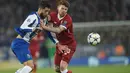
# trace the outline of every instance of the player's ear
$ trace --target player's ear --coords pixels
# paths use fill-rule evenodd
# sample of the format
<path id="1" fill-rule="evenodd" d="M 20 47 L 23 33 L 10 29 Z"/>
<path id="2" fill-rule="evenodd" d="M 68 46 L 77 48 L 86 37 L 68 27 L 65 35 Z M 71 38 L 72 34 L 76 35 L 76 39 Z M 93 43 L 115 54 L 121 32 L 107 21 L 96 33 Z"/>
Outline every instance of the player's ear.
<path id="1" fill-rule="evenodd" d="M 41 12 L 41 8 L 38 8 L 38 11 Z"/>

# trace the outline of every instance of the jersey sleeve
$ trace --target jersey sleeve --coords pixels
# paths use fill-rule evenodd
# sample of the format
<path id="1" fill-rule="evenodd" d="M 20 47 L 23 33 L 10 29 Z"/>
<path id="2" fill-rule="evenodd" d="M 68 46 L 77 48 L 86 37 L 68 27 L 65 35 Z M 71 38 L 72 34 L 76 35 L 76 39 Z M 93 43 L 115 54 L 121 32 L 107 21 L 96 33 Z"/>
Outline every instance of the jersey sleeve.
<path id="1" fill-rule="evenodd" d="M 72 24 L 72 19 L 68 18 L 69 19 L 64 20 L 60 26 L 66 28 L 64 29 L 68 29 Z"/>
<path id="2" fill-rule="evenodd" d="M 31 26 L 36 22 L 36 19 L 34 15 L 29 15 L 25 20 L 21 26 L 20 28 L 23 30 L 27 32 L 32 32 L 32 29 L 36 27 Z"/>

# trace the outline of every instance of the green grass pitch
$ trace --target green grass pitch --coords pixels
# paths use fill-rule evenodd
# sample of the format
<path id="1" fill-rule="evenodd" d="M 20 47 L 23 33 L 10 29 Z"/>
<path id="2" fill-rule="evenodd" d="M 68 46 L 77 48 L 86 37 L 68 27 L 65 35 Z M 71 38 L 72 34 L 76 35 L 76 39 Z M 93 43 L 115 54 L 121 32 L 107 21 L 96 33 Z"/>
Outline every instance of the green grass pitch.
<path id="1" fill-rule="evenodd" d="M 130 73 L 130 64 L 129 66 L 115 65 L 117 66 L 113 65 L 103 65 L 105 66 L 93 67 L 80 66 L 76 66 L 70 67 L 68 68 L 74 72 L 72 73 Z M 53 70 L 53 68 L 45 68 L 41 69 L 38 69 L 37 73 L 55 73 Z M 0 73 L 16 73 L 14 72 L 18 69 L 12 69 L 14 68 L 10 69 L 5 69 L 7 68 L 3 69 L 0 69 Z"/>

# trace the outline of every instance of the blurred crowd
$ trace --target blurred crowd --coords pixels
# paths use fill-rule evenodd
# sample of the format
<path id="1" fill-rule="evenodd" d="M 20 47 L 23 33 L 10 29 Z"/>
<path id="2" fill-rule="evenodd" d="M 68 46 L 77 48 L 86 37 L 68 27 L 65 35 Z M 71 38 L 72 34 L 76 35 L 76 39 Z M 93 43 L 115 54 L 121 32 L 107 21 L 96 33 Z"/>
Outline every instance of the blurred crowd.
<path id="1" fill-rule="evenodd" d="M 72 17 L 74 22 L 82 22 L 97 21 L 101 21 L 118 20 L 126 20 L 130 19 L 130 13 L 129 15 L 130 9 L 130 1 L 128 0 L 69 0 L 71 7 L 70 5 L 69 13 Z M 23 22 L 23 21 L 26 17 L 31 11 L 36 11 L 38 6 L 38 4 L 40 0 L 0 0 L 0 21 L 2 26 L 3 24 L 3 27 L 11 27 L 15 25 L 18 25 Z M 49 0 L 52 5 L 52 10 L 55 10 L 56 8 L 56 0 Z"/>
<path id="2" fill-rule="evenodd" d="M 26 18 L 27 14 L 28 14 L 32 11 L 36 11 L 38 4 L 38 0 L 32 0 L 34 1 L 30 0 L 0 0 L 0 21 L 2 26 L 3 24 L 3 27 L 7 27 L 5 28 L 11 27 L 15 25 L 18 25 L 23 22 L 24 18 Z"/>

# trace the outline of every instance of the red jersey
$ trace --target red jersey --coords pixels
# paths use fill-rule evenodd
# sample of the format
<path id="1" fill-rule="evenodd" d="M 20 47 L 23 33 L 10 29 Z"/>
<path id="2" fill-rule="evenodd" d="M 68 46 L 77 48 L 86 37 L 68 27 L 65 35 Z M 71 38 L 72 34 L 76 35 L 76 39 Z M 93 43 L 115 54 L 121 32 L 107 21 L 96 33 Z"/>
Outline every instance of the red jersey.
<path id="1" fill-rule="evenodd" d="M 58 13 L 56 12 L 51 12 L 50 14 L 52 24 L 53 22 L 54 27 L 62 26 L 67 30 L 65 30 L 58 34 L 56 34 L 56 36 L 59 42 L 60 43 L 64 45 L 68 45 L 73 46 L 71 45 L 76 45 L 76 41 L 75 41 L 73 33 L 73 29 L 72 18 L 71 19 L 70 15 L 66 14 L 65 17 L 61 18 L 61 20 L 58 16 Z"/>

